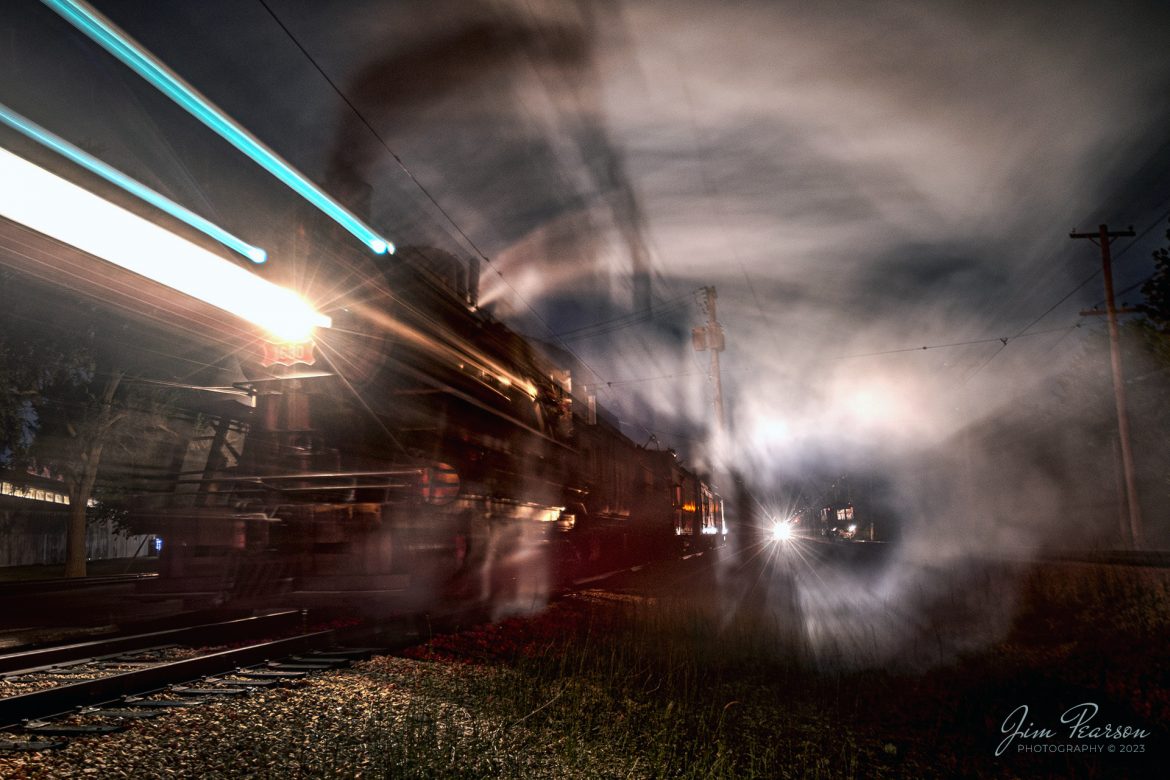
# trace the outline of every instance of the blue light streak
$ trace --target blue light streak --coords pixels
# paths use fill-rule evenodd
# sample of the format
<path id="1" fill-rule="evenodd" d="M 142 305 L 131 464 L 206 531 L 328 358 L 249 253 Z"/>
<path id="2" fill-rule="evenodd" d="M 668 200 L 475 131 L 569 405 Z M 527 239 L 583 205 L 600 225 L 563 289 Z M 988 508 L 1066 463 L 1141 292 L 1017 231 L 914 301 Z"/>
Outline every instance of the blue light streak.
<path id="1" fill-rule="evenodd" d="M 207 235 L 257 264 L 266 262 L 267 254 L 264 249 L 248 243 L 109 165 L 5 106 L 0 103 L 0 121 L 24 135 L 57 152 L 113 184 L 154 206 Z"/>
<path id="2" fill-rule="evenodd" d="M 360 240 L 376 254 L 395 252 L 393 244 L 378 234 L 221 110 L 105 17 L 82 0 L 41 0 L 45 4 L 254 161 Z"/>

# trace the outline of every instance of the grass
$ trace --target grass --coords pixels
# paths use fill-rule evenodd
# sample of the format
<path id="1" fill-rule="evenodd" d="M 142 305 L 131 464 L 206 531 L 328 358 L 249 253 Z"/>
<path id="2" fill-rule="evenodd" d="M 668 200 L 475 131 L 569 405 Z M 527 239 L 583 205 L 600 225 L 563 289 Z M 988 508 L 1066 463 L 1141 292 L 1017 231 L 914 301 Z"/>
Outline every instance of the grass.
<path id="1" fill-rule="evenodd" d="M 813 664 L 801 641 L 777 614 L 743 609 L 726 615 L 713 599 L 615 600 L 596 595 L 561 603 L 542 616 L 437 639 L 417 654 L 419 658 L 493 671 L 462 674 L 458 696 L 470 708 L 483 755 L 512 757 L 479 774 L 466 767 L 469 777 L 542 775 L 537 766 L 557 768 L 547 776 L 689 778 L 1047 776 L 1090 774 L 1100 768 L 1069 757 L 1016 757 L 1008 764 L 992 758 L 1003 717 L 1023 700 L 1040 704 L 1086 695 L 1126 716 L 1165 725 L 1170 680 L 1160 659 L 1170 635 L 1170 606 L 1165 575 L 1042 566 L 1025 582 L 1020 617 L 1011 633 L 998 642 L 926 672 L 835 669 Z M 519 756 L 544 758 L 536 766 L 517 763 Z"/>
<path id="2" fill-rule="evenodd" d="M 821 679 L 805 667 L 790 635 L 773 615 L 742 613 L 723 617 L 709 604 L 679 601 L 608 603 L 596 599 L 558 605 L 552 614 L 431 645 L 422 657 L 449 661 L 469 656 L 481 662 L 487 649 L 505 665 L 503 673 L 467 675 L 463 696 L 499 727 L 495 735 L 501 755 L 555 754 L 561 773 L 585 777 L 769 778 L 784 777 L 854 777 L 863 759 L 858 745 L 832 704 L 849 699 L 835 682 L 826 690 Z M 870 751 L 885 755 L 883 745 L 874 743 Z"/>

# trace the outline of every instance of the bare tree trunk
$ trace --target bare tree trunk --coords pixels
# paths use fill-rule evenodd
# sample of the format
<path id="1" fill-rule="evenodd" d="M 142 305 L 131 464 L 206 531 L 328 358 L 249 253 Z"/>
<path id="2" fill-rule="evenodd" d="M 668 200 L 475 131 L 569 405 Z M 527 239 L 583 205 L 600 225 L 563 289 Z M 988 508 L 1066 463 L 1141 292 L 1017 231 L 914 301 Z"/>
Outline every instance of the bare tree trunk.
<path id="1" fill-rule="evenodd" d="M 78 436 L 81 440 L 78 452 L 78 459 L 68 480 L 70 497 L 69 525 L 66 538 L 66 554 L 65 577 L 84 577 L 87 573 L 86 527 L 87 519 L 86 512 L 96 479 L 105 442 L 109 432 L 117 420 L 113 412 L 112 401 L 123 375 L 121 371 L 115 371 L 111 376 L 103 390 L 94 422 L 90 431 L 79 431 Z"/>
<path id="2" fill-rule="evenodd" d="M 80 490 L 70 488 L 70 508 L 66 542 L 66 561 L 64 573 L 65 577 L 83 577 L 87 575 L 86 536 L 86 527 L 87 521 L 86 512 L 88 500 L 79 498 Z"/>

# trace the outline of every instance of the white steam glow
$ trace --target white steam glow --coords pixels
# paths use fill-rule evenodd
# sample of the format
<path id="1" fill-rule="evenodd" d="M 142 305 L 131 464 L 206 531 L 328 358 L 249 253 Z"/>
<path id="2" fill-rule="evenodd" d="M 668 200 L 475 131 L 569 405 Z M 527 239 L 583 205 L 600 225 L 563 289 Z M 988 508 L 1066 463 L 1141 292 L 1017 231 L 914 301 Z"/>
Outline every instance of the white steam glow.
<path id="1" fill-rule="evenodd" d="M 291 291 L 271 283 L 203 249 L 189 241 L 11 153 L 0 148 L 0 178 L 6 185 L 0 189 L 0 214 L 44 234 L 260 326 L 282 340 L 295 341 L 308 339 L 314 327 L 329 327 L 332 322 Z"/>

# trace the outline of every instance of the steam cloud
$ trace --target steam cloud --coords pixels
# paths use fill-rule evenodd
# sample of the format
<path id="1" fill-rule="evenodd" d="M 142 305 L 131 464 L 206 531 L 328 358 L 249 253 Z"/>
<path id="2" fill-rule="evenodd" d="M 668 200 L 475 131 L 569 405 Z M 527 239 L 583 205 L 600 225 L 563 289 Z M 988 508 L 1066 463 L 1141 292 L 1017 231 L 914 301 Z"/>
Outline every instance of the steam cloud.
<path id="1" fill-rule="evenodd" d="M 487 256 L 481 302 L 537 338 L 628 314 L 633 324 L 570 344 L 587 367 L 573 382 L 591 386 L 639 440 L 650 432 L 716 474 L 740 473 L 760 496 L 780 495 L 807 473 L 884 473 L 902 537 L 901 563 L 863 588 L 831 579 L 798 579 L 800 610 L 812 643 L 874 660 L 897 655 L 933 595 L 960 591 L 969 570 L 956 563 L 1013 550 L 1024 554 L 1062 534 L 1070 505 L 1097 509 L 1076 485 L 1112 482 L 1077 452 L 1078 440 L 1099 418 L 1037 420 L 1038 401 L 1085 342 L 1084 331 L 1068 335 L 1077 310 L 1099 298 L 1094 282 L 1017 340 L 1013 338 L 1089 272 L 1097 258 L 1066 239 L 1068 229 L 1110 221 L 1144 225 L 1160 208 L 1151 193 L 1169 168 L 1170 61 L 1164 41 L 1170 13 L 1164 3 L 854 3 L 837 4 L 594 2 L 274 2 L 287 26 L 442 207 Z M 159 53 L 312 175 L 344 185 L 373 221 L 399 244 L 433 245 L 466 256 L 472 249 L 266 16 L 250 16 L 230 0 L 206 4 L 219 35 L 194 29 L 191 39 L 220 49 L 193 53 L 171 37 L 112 1 L 97 4 Z M 688 329 L 703 322 L 697 307 L 670 306 L 706 285 L 716 286 L 728 345 L 723 362 L 730 435 L 715 441 L 704 356 L 692 352 Z M 176 158 L 157 133 L 62 111 L 131 173 L 153 182 L 151 160 Z M 185 168 L 169 189 L 221 203 L 219 218 L 254 222 L 280 236 L 285 217 L 231 204 L 264 201 L 244 173 L 236 196 L 216 192 Z M 50 127 L 62 125 L 29 106 L 51 89 L 83 90 L 42 77 L 9 83 L 2 99 Z M 108 87 L 129 118 L 148 110 L 98 68 L 93 95 Z M 240 48 L 267 52 L 256 85 L 238 84 Z M 1144 245 L 1119 265 L 1119 288 L 1149 272 Z M 19 63 L 77 53 L 29 45 Z M 984 339 L 988 342 L 905 353 L 894 350 Z M 994 632 L 1000 620 L 973 610 L 969 620 Z M 1095 520 L 1076 525 L 1083 540 Z"/>

